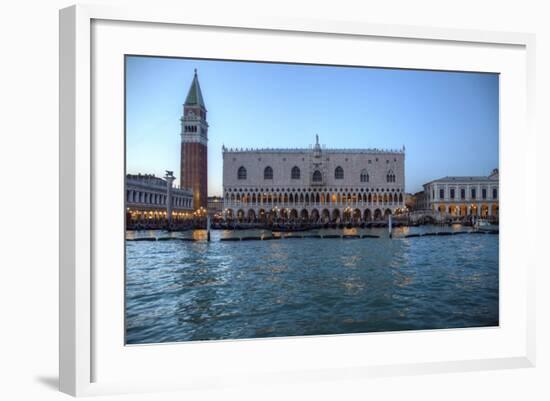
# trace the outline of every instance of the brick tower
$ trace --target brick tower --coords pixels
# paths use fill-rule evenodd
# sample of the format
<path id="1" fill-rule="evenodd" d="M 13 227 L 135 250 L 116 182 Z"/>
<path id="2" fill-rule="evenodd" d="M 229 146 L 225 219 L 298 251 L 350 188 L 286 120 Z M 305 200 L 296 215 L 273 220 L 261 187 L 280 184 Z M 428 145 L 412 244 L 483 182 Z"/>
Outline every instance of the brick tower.
<path id="1" fill-rule="evenodd" d="M 193 189 L 193 201 L 194 209 L 197 210 L 203 207 L 206 211 L 207 205 L 207 141 L 208 125 L 206 116 L 207 112 L 202 95 L 199 83 L 196 68 L 194 77 L 183 107 L 183 115 L 181 119 L 181 138 L 180 187 Z"/>

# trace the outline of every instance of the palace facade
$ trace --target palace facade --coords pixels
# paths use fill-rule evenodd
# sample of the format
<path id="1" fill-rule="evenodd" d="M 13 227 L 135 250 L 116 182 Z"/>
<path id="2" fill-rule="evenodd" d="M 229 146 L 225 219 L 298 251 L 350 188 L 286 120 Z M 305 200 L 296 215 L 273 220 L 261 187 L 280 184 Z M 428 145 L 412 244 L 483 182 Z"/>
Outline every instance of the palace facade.
<path id="1" fill-rule="evenodd" d="M 499 210 L 499 170 L 495 168 L 489 176 L 450 176 L 441 178 L 430 182 L 423 185 L 424 189 L 423 194 L 424 198 L 422 204 L 423 208 L 448 216 L 473 216 L 498 218 Z"/>
<path id="2" fill-rule="evenodd" d="M 173 187 L 173 183 L 175 178 L 171 172 L 167 172 L 166 176 L 162 178 L 149 174 L 128 174 L 126 177 L 126 217 L 128 229 L 137 228 L 156 228 L 170 224 L 179 224 L 184 222 L 193 216 L 193 195 L 191 190 L 187 189 L 181 189 Z"/>
<path id="3" fill-rule="evenodd" d="M 392 214 L 399 213 L 404 209 L 405 170 L 404 166 L 405 150 L 361 149 L 328 149 L 320 145 L 317 135 L 315 144 L 309 148 L 287 149 L 229 149 L 223 146 L 223 174 L 224 218 L 242 221 L 266 221 L 277 219 L 288 221 L 336 222 L 381 220 Z"/>

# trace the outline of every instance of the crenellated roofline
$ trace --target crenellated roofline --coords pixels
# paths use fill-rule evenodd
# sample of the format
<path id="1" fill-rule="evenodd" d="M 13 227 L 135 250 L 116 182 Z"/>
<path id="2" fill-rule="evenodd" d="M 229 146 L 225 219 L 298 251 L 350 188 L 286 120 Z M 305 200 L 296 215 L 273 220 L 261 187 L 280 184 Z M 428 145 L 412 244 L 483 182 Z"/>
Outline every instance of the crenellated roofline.
<path id="1" fill-rule="evenodd" d="M 307 148 L 228 148 L 224 145 L 222 145 L 222 153 L 284 153 L 307 154 L 314 152 L 332 154 L 339 153 L 362 154 L 389 154 L 387 155 L 405 154 L 405 146 L 403 145 L 401 149 L 362 148 L 327 148 L 323 145 L 319 145 L 319 137 L 316 133 L 315 138 L 315 145 L 311 145 Z"/>
<path id="2" fill-rule="evenodd" d="M 316 150 L 312 147 L 306 148 L 228 148 L 222 145 L 222 153 L 285 153 L 308 154 Z M 322 153 L 332 154 L 339 153 L 362 154 L 405 154 L 405 149 L 390 149 L 368 148 L 322 148 Z"/>

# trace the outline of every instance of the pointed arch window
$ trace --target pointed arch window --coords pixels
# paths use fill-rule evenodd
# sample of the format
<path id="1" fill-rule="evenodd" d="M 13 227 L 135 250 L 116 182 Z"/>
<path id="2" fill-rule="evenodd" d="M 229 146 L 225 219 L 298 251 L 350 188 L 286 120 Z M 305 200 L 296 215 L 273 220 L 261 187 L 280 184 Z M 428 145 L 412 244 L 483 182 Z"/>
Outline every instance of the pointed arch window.
<path id="1" fill-rule="evenodd" d="M 320 171 L 318 170 L 317 170 L 313 173 L 312 180 L 314 182 L 322 182 L 322 175 Z"/>
<path id="2" fill-rule="evenodd" d="M 291 179 L 300 179 L 300 169 L 296 166 L 294 166 L 291 171 Z"/>
<path id="3" fill-rule="evenodd" d="M 341 166 L 337 166 L 335 170 L 335 179 L 343 179 L 344 177 L 344 171 L 342 167 Z"/>
<path id="4" fill-rule="evenodd" d="M 364 183 L 369 182 L 369 175 L 366 170 L 362 170 L 360 176 L 360 182 Z"/>
<path id="5" fill-rule="evenodd" d="M 238 170 L 238 180 L 246 180 L 247 176 L 247 171 L 245 167 L 244 166 L 240 166 Z"/>
<path id="6" fill-rule="evenodd" d="M 391 169 L 387 174 L 387 182 L 390 183 L 394 183 L 395 181 L 395 175 Z"/>
<path id="7" fill-rule="evenodd" d="M 268 180 L 266 179 L 272 180 L 273 178 L 273 171 L 272 167 L 268 166 L 264 169 L 264 179 Z"/>

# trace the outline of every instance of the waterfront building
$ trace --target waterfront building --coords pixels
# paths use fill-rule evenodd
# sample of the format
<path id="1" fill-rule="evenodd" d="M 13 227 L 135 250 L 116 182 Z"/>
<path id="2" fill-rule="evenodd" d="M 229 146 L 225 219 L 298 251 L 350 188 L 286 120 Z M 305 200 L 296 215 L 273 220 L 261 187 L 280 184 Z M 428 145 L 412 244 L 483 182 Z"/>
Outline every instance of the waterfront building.
<path id="1" fill-rule="evenodd" d="M 215 196 L 209 196 L 208 199 L 208 206 L 207 211 L 208 215 L 212 218 L 217 219 L 221 218 L 223 214 L 223 197 Z"/>
<path id="2" fill-rule="evenodd" d="M 126 177 L 126 208 L 127 228 L 136 228 L 140 227 L 147 228 L 157 228 L 165 226 L 167 224 L 178 225 L 183 223 L 192 217 L 193 209 L 193 195 L 191 189 L 182 189 L 172 186 L 175 179 L 171 171 L 167 171 L 166 177 L 162 178 L 149 174 L 128 174 Z"/>
<path id="3" fill-rule="evenodd" d="M 207 147 L 208 133 L 207 112 L 205 104 L 198 79 L 197 71 L 195 69 L 195 74 L 190 88 L 183 106 L 183 115 L 181 119 L 181 142 L 180 165 L 180 188 L 190 188 L 193 193 L 193 204 L 196 211 L 207 209 L 207 175 L 208 171 L 207 160 Z"/>
<path id="4" fill-rule="evenodd" d="M 416 201 L 415 200 L 415 195 L 410 193 L 405 193 L 404 197 L 404 201 L 405 207 L 407 210 L 408 211 L 413 210 Z"/>
<path id="5" fill-rule="evenodd" d="M 428 204 L 424 191 L 418 191 L 420 192 L 416 192 L 413 196 L 413 204 L 411 210 L 415 211 L 430 210 Z"/>
<path id="6" fill-rule="evenodd" d="M 404 208 L 405 173 L 404 168 L 405 150 L 363 149 L 330 149 L 321 146 L 316 135 L 316 144 L 308 148 L 284 149 L 234 149 L 222 148 L 223 160 L 224 218 L 242 221 L 267 221 L 271 220 L 324 222 L 335 221 L 359 221 L 382 220 L 389 215 L 402 212 Z"/>
<path id="7" fill-rule="evenodd" d="M 424 184 L 424 198 L 425 208 L 444 216 L 456 217 L 469 216 L 489 217 L 497 219 L 499 212 L 499 170 L 495 168 L 489 176 L 448 176 Z"/>

